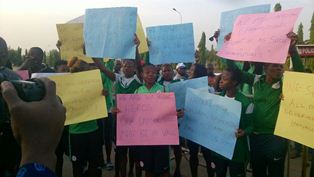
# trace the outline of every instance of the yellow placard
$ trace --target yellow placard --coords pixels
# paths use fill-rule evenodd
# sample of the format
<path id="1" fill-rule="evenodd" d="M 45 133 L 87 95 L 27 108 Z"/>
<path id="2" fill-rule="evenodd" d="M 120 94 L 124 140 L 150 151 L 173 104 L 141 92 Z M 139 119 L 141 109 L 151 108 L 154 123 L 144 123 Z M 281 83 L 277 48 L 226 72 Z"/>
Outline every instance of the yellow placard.
<path id="1" fill-rule="evenodd" d="M 314 149 L 314 84 L 314 74 L 301 73 L 293 72 L 285 72 L 284 76 L 283 87 L 283 94 L 284 98 L 281 102 L 279 114 L 275 130 L 275 134 L 300 143 L 310 147 Z"/>
<path id="2" fill-rule="evenodd" d="M 108 116 L 105 97 L 101 95 L 103 87 L 100 72 L 99 70 L 92 70 L 88 71 L 64 75 L 52 76 L 48 77 L 52 80 L 56 82 L 57 94 L 61 99 L 67 110 L 66 114 L 66 118 L 65 125 L 73 124 L 106 117 Z"/>
<path id="3" fill-rule="evenodd" d="M 141 21 L 139 16 L 137 16 L 137 26 L 136 33 L 140 41 L 139 49 L 139 53 L 144 53 L 148 51 L 148 46 L 144 31 Z"/>
<path id="4" fill-rule="evenodd" d="M 71 24 L 57 24 L 57 28 L 59 39 L 61 42 L 61 58 L 63 59 L 70 60 L 71 58 L 76 56 L 76 57 L 89 63 L 93 63 L 93 60 L 83 54 L 83 47 L 84 43 L 83 36 L 83 24 L 81 23 L 75 23 Z"/>

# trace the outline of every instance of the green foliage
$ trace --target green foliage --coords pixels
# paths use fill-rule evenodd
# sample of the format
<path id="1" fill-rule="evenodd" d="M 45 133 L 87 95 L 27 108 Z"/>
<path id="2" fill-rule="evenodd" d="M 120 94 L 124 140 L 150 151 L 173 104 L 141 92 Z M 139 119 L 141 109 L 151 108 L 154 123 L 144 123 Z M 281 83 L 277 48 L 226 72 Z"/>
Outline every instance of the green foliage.
<path id="1" fill-rule="evenodd" d="M 45 51 L 44 56 L 44 63 L 48 65 L 50 67 L 54 67 L 54 66 L 56 62 L 56 61 L 61 60 L 61 57 L 59 51 L 55 49 L 51 50 L 47 53 L 49 54 L 47 56 Z"/>
<path id="2" fill-rule="evenodd" d="M 197 55 L 196 62 L 200 64 L 205 66 L 210 63 L 213 64 L 214 64 L 215 70 L 217 70 L 218 71 L 223 69 L 224 68 L 224 64 L 220 57 L 219 57 L 215 54 L 217 53 L 214 48 L 212 44 L 210 52 L 206 47 L 206 36 L 204 32 L 203 31 L 201 39 L 198 45 Z"/>
<path id="3" fill-rule="evenodd" d="M 201 39 L 198 45 L 198 63 L 205 66 L 207 62 L 209 56 L 209 52 L 207 48 L 206 47 L 206 36 L 204 32 L 203 31 Z"/>
<path id="4" fill-rule="evenodd" d="M 13 66 L 20 66 L 22 63 L 23 62 L 22 57 L 22 50 L 19 46 L 17 49 L 13 49 L 9 48 L 8 51 L 8 58 L 10 62 L 11 62 Z"/>
<path id="5" fill-rule="evenodd" d="M 312 15 L 310 30 L 309 28 L 310 34 L 310 39 L 306 41 L 306 44 L 314 44 L 314 11 Z M 314 71 L 314 57 L 306 57 L 303 59 L 305 68 L 312 69 L 310 70 Z"/>
<path id="6" fill-rule="evenodd" d="M 304 60 L 304 64 L 305 68 L 312 69 L 310 70 L 314 71 L 314 57 L 308 57 L 304 58 L 303 62 Z"/>
<path id="7" fill-rule="evenodd" d="M 209 63 L 213 63 L 216 59 L 217 58 L 216 54 L 216 50 L 215 52 L 213 45 L 211 45 L 211 49 L 209 53 Z"/>
<path id="8" fill-rule="evenodd" d="M 215 70 L 217 71 L 221 71 L 225 68 L 225 64 L 223 60 L 218 56 L 216 55 L 217 51 L 216 52 L 214 48 L 212 44 L 211 49 L 209 53 L 209 56 L 208 63 L 214 64 Z"/>
<path id="9" fill-rule="evenodd" d="M 314 11 L 312 17 L 311 21 L 310 34 L 310 38 L 309 42 L 310 44 L 314 44 Z"/>
<path id="10" fill-rule="evenodd" d="M 282 8 L 280 3 L 276 3 L 274 7 L 274 11 L 276 12 L 281 11 Z"/>
<path id="11" fill-rule="evenodd" d="M 298 42 L 296 43 L 301 44 L 305 43 L 304 42 L 303 35 L 304 34 L 303 31 L 303 25 L 301 22 L 298 27 L 297 36 L 298 34 Z"/>

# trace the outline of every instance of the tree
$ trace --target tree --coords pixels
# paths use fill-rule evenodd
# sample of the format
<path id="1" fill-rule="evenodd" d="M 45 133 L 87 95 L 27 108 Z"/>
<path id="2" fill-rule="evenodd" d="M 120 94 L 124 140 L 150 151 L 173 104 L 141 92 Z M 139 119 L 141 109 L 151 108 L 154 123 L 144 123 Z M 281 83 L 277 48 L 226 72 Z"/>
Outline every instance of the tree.
<path id="1" fill-rule="evenodd" d="M 28 50 L 26 49 L 25 48 L 24 53 L 22 56 L 22 63 L 25 61 L 28 56 Z"/>
<path id="2" fill-rule="evenodd" d="M 213 63 L 216 61 L 217 55 L 216 57 L 216 52 L 213 45 L 211 45 L 211 49 L 209 53 L 209 63 Z"/>
<path id="3" fill-rule="evenodd" d="M 303 44 L 304 43 L 303 34 L 303 25 L 301 22 L 298 27 L 297 36 L 298 34 L 298 44 Z"/>
<path id="4" fill-rule="evenodd" d="M 209 53 L 208 49 L 206 47 L 206 36 L 204 32 L 203 31 L 202 36 L 198 45 L 198 54 L 199 58 L 197 62 L 200 64 L 205 66 L 206 63 L 208 59 Z"/>
<path id="5" fill-rule="evenodd" d="M 56 62 L 56 61 L 61 60 L 60 54 L 58 50 L 54 49 L 52 51 L 51 49 L 48 53 L 48 54 L 44 59 L 44 63 L 45 63 L 50 67 L 54 67 L 54 66 Z"/>
<path id="6" fill-rule="evenodd" d="M 47 56 L 46 51 L 44 51 L 43 56 L 43 63 L 47 64 Z"/>
<path id="7" fill-rule="evenodd" d="M 310 41 L 309 39 L 310 44 L 314 44 L 314 11 L 313 13 L 311 21 L 310 34 Z"/>
<path id="8" fill-rule="evenodd" d="M 274 11 L 276 12 L 281 11 L 282 7 L 280 3 L 276 3 L 274 7 Z"/>
<path id="9" fill-rule="evenodd" d="M 9 60 L 13 65 L 14 66 L 20 66 L 22 63 L 23 62 L 22 57 L 22 50 L 19 46 L 16 50 L 14 49 L 9 48 L 8 51 L 8 56 Z"/>
<path id="10" fill-rule="evenodd" d="M 218 56 L 215 54 L 217 53 L 216 50 L 215 50 L 213 45 L 212 44 L 211 49 L 209 52 L 208 62 L 212 64 L 214 64 L 215 70 L 217 71 L 221 71 L 223 70 L 225 65 L 224 60 L 223 60 Z"/>

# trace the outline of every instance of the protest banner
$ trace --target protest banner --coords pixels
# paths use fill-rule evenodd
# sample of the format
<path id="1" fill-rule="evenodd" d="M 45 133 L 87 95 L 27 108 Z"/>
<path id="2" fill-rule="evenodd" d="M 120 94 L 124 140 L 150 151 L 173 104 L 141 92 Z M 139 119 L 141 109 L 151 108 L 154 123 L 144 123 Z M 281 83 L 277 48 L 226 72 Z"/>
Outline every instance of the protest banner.
<path id="1" fill-rule="evenodd" d="M 266 13 L 269 13 L 271 8 L 271 5 L 269 4 L 263 4 L 265 5 L 260 5 L 247 7 L 233 10 L 229 11 L 222 12 L 220 18 L 220 33 L 218 38 L 217 51 L 219 51 L 223 45 L 224 41 L 224 37 L 232 31 L 234 24 L 234 23 L 238 16 L 246 14 Z"/>
<path id="2" fill-rule="evenodd" d="M 281 101 L 280 108 L 275 130 L 275 134 L 282 137 L 298 142 L 312 148 L 314 148 L 314 90 L 314 74 L 291 72 L 285 71 L 284 75 L 283 88 L 283 93 L 284 99 Z"/>
<path id="3" fill-rule="evenodd" d="M 61 59 L 70 60 L 74 57 L 76 57 L 89 63 L 93 63 L 93 60 L 85 55 L 83 51 L 84 42 L 83 37 L 83 24 L 81 23 L 73 23 L 69 24 L 57 24 L 57 28 L 59 39 L 61 43 L 60 51 L 61 57 Z"/>
<path id="4" fill-rule="evenodd" d="M 146 38 L 142 24 L 139 16 L 137 16 L 137 25 L 136 32 L 137 36 L 140 41 L 140 44 L 138 49 L 139 51 L 139 53 L 143 53 L 148 52 L 149 48 L 148 50 L 148 46 Z"/>
<path id="5" fill-rule="evenodd" d="M 143 53 L 148 52 L 148 46 L 146 38 L 144 31 L 143 26 L 140 19 L 139 15 L 137 15 L 137 23 L 136 32 L 137 36 L 140 41 L 139 49 L 138 49 L 140 54 Z M 73 19 L 66 23 L 84 23 L 84 20 L 85 16 L 83 15 L 78 17 L 74 19 Z M 83 37 L 83 34 L 82 35 Z"/>
<path id="6" fill-rule="evenodd" d="M 61 99 L 63 103 L 66 108 L 66 118 L 65 125 L 74 124 L 106 117 L 108 116 L 107 111 L 105 97 L 101 95 L 103 87 L 99 69 L 89 71 L 67 74 L 51 76 L 48 77 L 56 83 L 57 94 Z"/>
<path id="7" fill-rule="evenodd" d="M 301 8 L 297 8 L 284 11 L 270 13 L 268 14 L 255 14 L 243 15 L 239 16 L 235 22 L 234 27 L 232 32 L 232 36 L 230 40 L 225 42 L 221 50 L 217 54 L 218 56 L 229 59 L 241 61 L 247 61 L 269 63 L 273 63 L 284 64 L 286 60 L 288 54 L 288 50 L 290 45 L 290 40 L 287 36 L 288 33 L 292 31 L 295 22 L 298 16 L 301 11 Z"/>
<path id="8" fill-rule="evenodd" d="M 239 126 L 241 111 L 241 103 L 237 101 L 227 98 L 209 93 L 205 93 L 201 91 L 194 89 L 188 88 L 187 90 L 185 106 L 185 115 L 184 119 L 180 123 L 180 136 L 184 138 L 188 139 L 205 147 L 229 159 L 232 159 L 236 141 L 235 133 Z"/>
<path id="9" fill-rule="evenodd" d="M 202 89 L 206 89 L 208 93 L 208 78 L 206 77 L 202 77 L 200 78 L 190 79 L 188 80 L 172 83 L 168 85 L 170 91 L 175 93 L 176 104 L 176 108 L 179 109 L 185 108 L 184 107 L 185 103 L 186 93 L 187 88 Z"/>
<path id="10" fill-rule="evenodd" d="M 86 52 L 86 56 L 97 58 L 114 58 L 131 59 L 135 59 L 136 46 L 134 43 L 134 35 L 136 32 L 137 8 L 129 7 L 119 7 L 117 8 L 109 8 L 91 9 L 87 9 L 85 13 L 84 30 L 84 36 Z"/>
<path id="11" fill-rule="evenodd" d="M 119 110 L 117 117 L 117 145 L 121 146 L 138 145 L 179 145 L 178 125 L 176 113 L 174 93 L 156 93 L 154 94 L 117 94 L 117 106 Z"/>
<path id="12" fill-rule="evenodd" d="M 150 27 L 146 28 L 147 37 L 150 42 L 149 51 L 149 59 L 152 64 L 158 64 L 175 63 L 188 62 L 192 63 L 194 60 L 195 47 L 194 46 L 194 42 L 193 23 L 188 23 L 186 24 L 173 25 L 169 25 Z"/>

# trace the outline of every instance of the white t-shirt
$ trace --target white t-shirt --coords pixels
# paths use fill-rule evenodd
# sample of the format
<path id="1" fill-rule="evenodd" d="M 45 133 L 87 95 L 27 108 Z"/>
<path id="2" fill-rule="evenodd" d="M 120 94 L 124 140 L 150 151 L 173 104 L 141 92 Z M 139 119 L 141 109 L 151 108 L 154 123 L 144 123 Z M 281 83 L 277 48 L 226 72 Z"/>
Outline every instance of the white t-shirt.
<path id="1" fill-rule="evenodd" d="M 234 100 L 235 100 L 235 97 L 228 97 L 226 93 L 224 97 Z"/>
<path id="2" fill-rule="evenodd" d="M 125 88 L 129 86 L 131 84 L 133 80 L 135 80 L 139 83 L 142 83 L 136 74 L 132 75 L 134 76 L 129 78 L 126 78 L 124 75 L 115 73 L 116 81 L 118 81 L 121 85 L 122 86 Z"/>
<path id="3" fill-rule="evenodd" d="M 254 109 L 254 104 L 252 103 L 250 103 L 247 108 L 245 114 L 252 114 Z M 226 94 L 224 97 L 235 100 L 235 97 L 228 97 Z"/>

